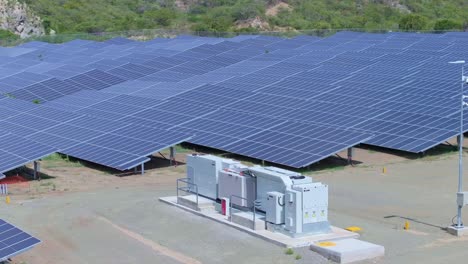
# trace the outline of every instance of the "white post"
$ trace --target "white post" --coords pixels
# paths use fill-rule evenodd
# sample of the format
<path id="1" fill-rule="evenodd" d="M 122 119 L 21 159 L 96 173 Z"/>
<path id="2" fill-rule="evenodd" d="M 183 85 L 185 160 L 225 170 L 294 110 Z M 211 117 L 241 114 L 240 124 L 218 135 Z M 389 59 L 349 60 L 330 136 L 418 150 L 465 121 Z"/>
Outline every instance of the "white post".
<path id="1" fill-rule="evenodd" d="M 464 97 L 465 99 L 464 92 L 464 67 L 465 61 L 459 60 L 461 61 L 454 61 L 449 63 L 454 64 L 461 64 L 461 72 L 462 78 L 461 82 L 460 109 L 460 121 L 458 145 L 459 145 L 459 160 L 458 183 L 458 193 L 461 193 L 463 190 L 463 143 L 464 135 L 463 137 L 464 125 L 463 119 L 464 117 L 464 104 L 465 106 Z M 463 205 L 459 205 L 457 201 L 457 222 L 455 228 L 459 229 L 463 228 L 462 219 L 462 209 Z"/>
<path id="2" fill-rule="evenodd" d="M 463 127 L 464 125 L 463 121 L 464 115 L 464 103 L 465 105 L 464 98 L 464 85 L 463 81 L 464 77 L 464 63 L 463 61 L 462 68 L 462 72 L 461 93 L 461 103 L 460 124 L 459 157 L 459 168 L 458 187 L 458 191 L 460 194 L 463 190 L 463 141 L 464 137 L 463 133 L 464 129 Z M 457 228 L 461 228 L 463 227 L 462 220 L 462 205 L 457 205 Z"/>

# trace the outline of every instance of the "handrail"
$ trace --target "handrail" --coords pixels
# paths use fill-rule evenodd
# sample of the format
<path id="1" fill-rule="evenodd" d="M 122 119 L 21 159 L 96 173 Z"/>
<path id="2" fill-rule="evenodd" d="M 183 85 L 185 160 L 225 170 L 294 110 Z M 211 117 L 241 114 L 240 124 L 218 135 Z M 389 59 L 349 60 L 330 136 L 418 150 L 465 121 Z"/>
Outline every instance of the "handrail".
<path id="1" fill-rule="evenodd" d="M 188 186 L 189 186 L 194 186 L 195 188 L 196 199 L 197 209 L 199 205 L 199 195 L 198 188 L 197 184 L 192 183 L 189 178 L 178 178 L 176 182 L 177 190 L 176 188 L 177 198 L 179 197 L 179 190 L 188 193 L 193 193 L 193 190 L 192 192 Z M 189 185 L 184 187 L 179 187 L 179 182 L 181 182 L 186 184 Z"/>
<path id="2" fill-rule="evenodd" d="M 245 198 L 240 196 L 234 195 L 230 195 L 229 202 L 229 221 L 232 222 L 232 199 L 233 197 L 238 198 L 242 200 L 249 201 Z M 254 205 L 252 206 L 253 216 L 253 230 L 256 230 L 256 211 L 255 202 L 254 200 Z M 247 208 L 249 207 L 244 207 Z"/>

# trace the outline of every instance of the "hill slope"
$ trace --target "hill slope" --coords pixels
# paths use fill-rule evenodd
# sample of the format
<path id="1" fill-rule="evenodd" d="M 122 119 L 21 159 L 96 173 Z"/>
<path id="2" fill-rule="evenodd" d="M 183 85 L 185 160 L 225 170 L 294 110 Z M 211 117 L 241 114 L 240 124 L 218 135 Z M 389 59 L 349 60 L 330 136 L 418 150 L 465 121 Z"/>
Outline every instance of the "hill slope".
<path id="1" fill-rule="evenodd" d="M 24 4 L 20 3 L 16 1 L 8 0 L 0 0 L 0 29 L 5 30 L 0 32 L 0 39 L 6 37 L 16 37 L 12 33 L 16 34 L 18 36 L 26 37 L 32 35 L 40 35 L 44 34 L 44 30 L 40 19 L 32 13 L 28 7 Z"/>
<path id="2" fill-rule="evenodd" d="M 44 27 L 48 33 L 51 29 L 59 33 L 118 31 L 137 29 L 170 28 L 212 32 L 270 30 L 288 30 L 364 28 L 370 30 L 382 29 L 405 30 L 426 30 L 465 29 L 468 24 L 468 0 L 375 0 L 289 0 L 285 1 L 275 0 L 20 0 L 28 5 L 34 13 L 42 18 Z"/>

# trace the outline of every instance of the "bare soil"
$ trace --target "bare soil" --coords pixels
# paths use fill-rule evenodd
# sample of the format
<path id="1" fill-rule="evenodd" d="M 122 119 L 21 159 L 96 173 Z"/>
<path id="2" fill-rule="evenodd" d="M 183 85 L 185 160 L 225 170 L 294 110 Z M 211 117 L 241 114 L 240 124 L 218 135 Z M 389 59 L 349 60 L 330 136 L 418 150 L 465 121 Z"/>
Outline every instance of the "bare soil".
<path id="1" fill-rule="evenodd" d="M 289 4 L 288 4 L 284 2 L 280 2 L 276 4 L 271 6 L 268 8 L 267 9 L 265 13 L 268 16 L 276 16 L 281 9 L 290 10 L 292 9 Z"/>
<path id="2" fill-rule="evenodd" d="M 145 174 L 120 173 L 97 165 L 59 160 L 41 161 L 42 180 L 10 187 L 12 204 L 0 201 L 0 213 L 4 219 L 18 225 L 44 241 L 35 248 L 13 259 L 14 264 L 76 263 L 296 263 L 330 263 L 325 259 L 305 248 L 296 251 L 303 258 L 299 261 L 284 253 L 284 249 L 225 226 L 160 203 L 156 198 L 175 194 L 175 180 L 185 176 L 185 153 L 178 153 L 177 158 L 179 166 L 170 166 L 167 160 L 155 157 L 151 163 L 147 165 Z M 330 222 L 339 227 L 358 226 L 362 228 L 361 239 L 386 246 L 385 258 L 362 263 L 454 263 L 468 258 L 468 239 L 451 237 L 444 230 L 456 212 L 455 199 L 457 172 L 457 153 L 452 146 L 436 148 L 423 157 L 364 147 L 355 149 L 355 166 L 347 166 L 345 160 L 338 158 L 330 158 L 303 171 L 318 181 L 322 181 L 330 185 Z M 410 221 L 410 230 L 403 230 L 405 221 Z M 244 158 L 245 162 L 251 164 L 259 161 Z M 341 152 L 339 156 L 346 157 L 346 152 Z"/>

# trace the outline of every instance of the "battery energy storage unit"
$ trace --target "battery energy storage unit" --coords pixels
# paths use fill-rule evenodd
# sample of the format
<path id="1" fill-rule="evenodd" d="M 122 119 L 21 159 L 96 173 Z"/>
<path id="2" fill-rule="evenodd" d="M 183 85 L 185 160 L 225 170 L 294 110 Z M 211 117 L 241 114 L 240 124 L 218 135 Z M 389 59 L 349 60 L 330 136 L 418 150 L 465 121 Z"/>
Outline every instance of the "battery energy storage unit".
<path id="1" fill-rule="evenodd" d="M 224 169 L 232 168 L 238 166 L 243 166 L 237 161 L 231 159 L 227 159 L 218 157 L 211 155 L 196 154 L 192 154 L 187 156 L 187 177 L 190 182 L 195 185 L 189 185 L 190 192 L 196 192 L 198 188 L 198 194 L 211 199 L 217 199 L 221 197 L 218 194 L 218 180 L 219 172 Z"/>
<path id="2" fill-rule="evenodd" d="M 219 172 L 218 183 L 218 192 L 219 197 L 232 198 L 230 201 L 234 205 L 245 207 L 252 207 L 254 203 L 255 197 L 255 179 L 249 174 L 247 170 L 240 170 L 246 166 L 230 169 L 225 169 Z M 239 197 L 245 198 L 241 200 Z"/>

